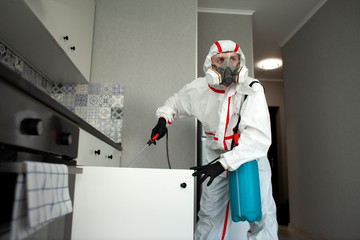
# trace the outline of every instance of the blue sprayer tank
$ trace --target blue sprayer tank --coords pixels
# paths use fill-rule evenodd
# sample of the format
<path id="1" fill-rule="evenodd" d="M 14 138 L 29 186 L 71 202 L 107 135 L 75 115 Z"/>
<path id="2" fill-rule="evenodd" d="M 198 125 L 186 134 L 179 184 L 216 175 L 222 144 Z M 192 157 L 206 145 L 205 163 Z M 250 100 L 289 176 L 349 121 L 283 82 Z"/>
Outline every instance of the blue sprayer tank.
<path id="1" fill-rule="evenodd" d="M 261 199 L 259 178 L 258 165 L 257 161 L 254 160 L 241 165 L 237 170 L 233 171 L 229 171 L 229 182 L 230 198 L 231 214 L 233 222 L 245 221 L 252 222 L 256 221 L 260 221 L 262 217 L 261 204 Z"/>

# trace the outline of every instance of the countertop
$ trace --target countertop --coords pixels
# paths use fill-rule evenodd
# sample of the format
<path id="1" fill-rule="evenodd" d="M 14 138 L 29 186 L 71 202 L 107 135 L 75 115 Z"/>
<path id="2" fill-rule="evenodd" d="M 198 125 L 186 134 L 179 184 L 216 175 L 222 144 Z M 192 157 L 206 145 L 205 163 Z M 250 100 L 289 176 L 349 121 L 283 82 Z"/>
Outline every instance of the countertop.
<path id="1" fill-rule="evenodd" d="M 121 143 L 116 143 L 99 131 L 84 120 L 69 110 L 47 94 L 33 85 L 25 79 L 5 66 L 0 63 L 0 80 L 5 82 L 10 85 L 27 95 L 35 99 L 44 105 L 45 105 L 76 124 L 77 125 L 84 130 L 103 141 L 115 148 L 122 151 Z"/>

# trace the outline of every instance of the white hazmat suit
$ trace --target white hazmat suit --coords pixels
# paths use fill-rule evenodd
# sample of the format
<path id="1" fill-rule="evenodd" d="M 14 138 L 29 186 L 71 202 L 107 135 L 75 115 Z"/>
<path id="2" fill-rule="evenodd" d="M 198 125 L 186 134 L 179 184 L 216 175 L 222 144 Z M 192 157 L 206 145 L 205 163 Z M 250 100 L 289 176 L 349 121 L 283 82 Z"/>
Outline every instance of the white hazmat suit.
<path id="1" fill-rule="evenodd" d="M 215 55 L 222 52 L 234 52 L 240 54 L 240 69 L 238 83 L 233 83 L 227 87 L 223 85 L 210 85 L 205 77 L 198 78 L 184 86 L 180 91 L 169 98 L 162 107 L 158 108 L 156 113 L 158 118 L 163 117 L 169 126 L 176 118 L 195 117 L 202 123 L 206 136 L 206 164 L 219 156 L 222 166 L 230 171 L 234 171 L 242 164 L 257 158 L 259 169 L 262 211 L 262 221 L 250 223 L 250 229 L 248 233 L 248 239 L 259 239 L 263 240 L 278 239 L 277 234 L 278 227 L 276 219 L 276 207 L 272 196 L 271 171 L 267 156 L 267 152 L 271 142 L 271 132 L 269 114 L 263 88 L 259 83 L 251 84 L 255 79 L 248 77 L 248 72 L 245 66 L 245 57 L 237 44 L 229 40 L 217 41 L 212 45 L 204 63 L 204 73 L 212 68 L 211 58 Z M 207 240 L 228 239 L 229 231 L 232 222 L 229 206 L 229 185 L 226 171 L 216 177 L 210 186 L 203 185 L 203 190 L 200 201 L 199 220 L 196 227 L 195 239 Z M 240 137 L 237 145 L 231 151 L 231 144 L 235 128 L 239 118 L 241 113 L 241 119 L 239 127 Z M 238 239 L 243 239 L 240 235 Z"/>

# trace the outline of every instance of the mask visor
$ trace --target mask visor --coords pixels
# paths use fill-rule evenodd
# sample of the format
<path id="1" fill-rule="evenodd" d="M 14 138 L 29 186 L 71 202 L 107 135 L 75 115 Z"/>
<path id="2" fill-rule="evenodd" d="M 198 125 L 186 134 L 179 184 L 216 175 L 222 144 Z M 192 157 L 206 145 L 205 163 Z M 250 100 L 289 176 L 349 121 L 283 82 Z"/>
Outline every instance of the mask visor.
<path id="1" fill-rule="evenodd" d="M 239 54 L 232 52 L 224 52 L 226 53 L 221 53 L 217 54 L 212 57 L 212 65 L 215 65 L 216 67 L 226 69 L 226 67 L 230 67 L 230 68 L 232 71 L 237 67 L 240 65 L 240 58 Z"/>

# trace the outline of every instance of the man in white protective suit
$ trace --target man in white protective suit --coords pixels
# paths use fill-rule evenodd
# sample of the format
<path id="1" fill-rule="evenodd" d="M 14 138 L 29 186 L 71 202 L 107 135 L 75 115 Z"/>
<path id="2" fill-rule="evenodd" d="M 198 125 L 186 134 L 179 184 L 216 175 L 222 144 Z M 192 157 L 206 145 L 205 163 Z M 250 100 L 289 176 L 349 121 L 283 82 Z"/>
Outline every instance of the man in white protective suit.
<path id="1" fill-rule="evenodd" d="M 276 207 L 272 196 L 271 171 L 267 157 L 267 153 L 271 143 L 271 131 L 269 114 L 263 87 L 258 81 L 248 76 L 248 71 L 245 65 L 245 58 L 237 43 L 229 40 L 222 40 L 216 42 L 211 46 L 203 67 L 206 77 L 200 77 L 187 84 L 177 93 L 167 99 L 164 105 L 157 110 L 158 124 L 152 129 L 151 138 L 159 134 L 158 140 L 165 135 L 167 128 L 175 119 L 187 117 L 195 117 L 202 123 L 206 136 L 206 162 L 202 166 L 194 167 L 194 176 L 202 176 L 200 182 L 206 182 L 208 186 L 204 186 L 200 202 L 199 219 L 196 226 L 195 239 L 208 240 L 228 239 L 230 229 L 232 221 L 229 212 L 229 186 L 227 171 L 234 171 L 243 164 L 255 159 L 258 161 L 260 184 L 262 216 L 261 221 L 249 223 L 250 229 L 247 235 L 248 239 L 255 239 L 264 240 L 277 239 L 278 224 L 276 218 Z M 237 146 L 231 147 L 234 133 L 240 133 Z M 237 130 L 235 129 L 239 119 L 241 114 L 241 120 Z M 219 157 L 218 161 L 211 163 L 215 159 Z M 243 239 L 240 235 L 238 239 Z"/>

